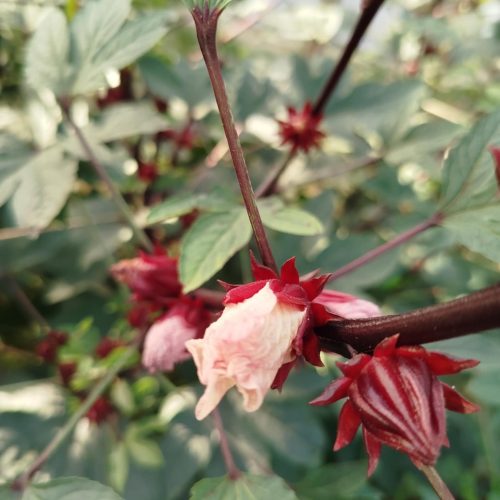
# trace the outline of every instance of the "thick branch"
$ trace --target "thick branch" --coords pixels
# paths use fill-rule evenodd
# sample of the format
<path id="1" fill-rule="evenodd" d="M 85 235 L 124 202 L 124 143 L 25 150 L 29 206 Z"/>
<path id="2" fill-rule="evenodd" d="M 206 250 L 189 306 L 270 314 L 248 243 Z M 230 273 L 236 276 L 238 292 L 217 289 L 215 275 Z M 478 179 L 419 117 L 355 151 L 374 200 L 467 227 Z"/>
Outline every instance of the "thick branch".
<path id="1" fill-rule="evenodd" d="M 371 351 L 381 340 L 392 335 L 400 333 L 399 345 L 414 345 L 443 340 L 479 332 L 500 327 L 500 283 L 464 297 L 445 303 L 420 309 L 407 313 L 366 319 L 333 321 L 325 326 L 316 329 L 323 349 L 338 352 L 338 343 L 346 343 L 357 351 Z"/>

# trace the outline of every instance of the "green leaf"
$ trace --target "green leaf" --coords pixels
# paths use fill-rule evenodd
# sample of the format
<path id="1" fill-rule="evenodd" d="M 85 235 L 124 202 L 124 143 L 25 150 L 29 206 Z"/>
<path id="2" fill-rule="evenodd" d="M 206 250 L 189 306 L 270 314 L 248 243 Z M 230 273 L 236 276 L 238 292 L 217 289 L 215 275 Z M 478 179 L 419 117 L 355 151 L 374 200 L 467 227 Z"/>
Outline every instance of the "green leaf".
<path id="1" fill-rule="evenodd" d="M 129 465 L 128 456 L 125 444 L 122 442 L 118 442 L 111 451 L 109 455 L 108 479 L 112 487 L 122 493 L 125 487 L 128 475 Z"/>
<path id="2" fill-rule="evenodd" d="M 35 90 L 44 89 L 49 89 L 57 95 L 62 95 L 66 92 L 71 68 L 68 61 L 70 38 L 66 18 L 60 10 L 55 8 L 50 8 L 27 45 L 25 75 L 26 84 Z"/>
<path id="3" fill-rule="evenodd" d="M 67 477 L 65 478 L 59 478 L 43 484 L 30 485 L 25 491 L 21 500 L 121 500 L 123 499 L 110 488 L 99 483 L 88 479 L 76 477 Z"/>
<path id="4" fill-rule="evenodd" d="M 297 497 L 287 484 L 280 478 L 276 476 L 264 476 L 248 475 L 247 474 L 240 476 L 237 480 L 232 480 L 227 477 L 210 478 L 204 479 L 195 484 L 191 490 L 190 495 L 190 500 L 281 500 L 296 500 Z"/>
<path id="5" fill-rule="evenodd" d="M 251 236 L 251 228 L 246 211 L 242 208 L 237 208 L 225 213 L 214 213 L 201 216 L 191 227 L 184 237 L 182 242 L 180 264 L 180 279 L 184 286 L 184 294 L 200 286 L 220 270 L 229 259 L 248 242 Z"/>
<path id="6" fill-rule="evenodd" d="M 310 470 L 307 474 L 300 482 L 295 485 L 295 489 L 301 500 L 331 500 L 334 494 L 336 499 L 351 498 L 356 498 L 356 492 L 359 491 L 366 482 L 367 476 L 367 463 L 363 461 L 330 464 Z"/>
<path id="7" fill-rule="evenodd" d="M 173 196 L 152 208 L 148 216 L 147 221 L 152 224 L 164 221 L 172 218 L 181 216 L 189 213 L 196 208 L 197 208 L 200 196 L 195 194 L 186 193 Z"/>
<path id="8" fill-rule="evenodd" d="M 314 215 L 302 209 L 291 207 L 275 207 L 265 204 L 259 204 L 262 220 L 265 225 L 270 228 L 284 233 L 307 236 L 317 235 L 324 233 L 324 226 Z"/>
<path id="9" fill-rule="evenodd" d="M 126 438 L 126 446 L 133 460 L 138 464 L 147 468 L 156 468 L 164 466 L 164 460 L 162 452 L 157 442 L 151 439 L 134 436 L 131 438 Z"/>
<path id="10" fill-rule="evenodd" d="M 117 140 L 136 135 L 151 134 L 166 128 L 168 124 L 164 117 L 155 110 L 152 105 L 145 103 L 124 103 L 114 105 L 106 109 L 102 114 L 102 119 L 98 122 L 84 128 L 83 132 L 89 131 L 94 139 L 103 143 Z"/>
<path id="11" fill-rule="evenodd" d="M 113 384 L 111 388 L 111 397 L 112 401 L 119 410 L 126 415 L 130 415 L 134 412 L 135 406 L 134 397 L 131 389 L 129 385 L 125 380 L 121 379 L 117 379 Z"/>
<path id="12" fill-rule="evenodd" d="M 191 9 L 196 8 L 194 7 L 205 8 L 207 5 L 209 9 L 217 9 L 221 10 L 234 0 L 183 0 L 187 7 Z"/>
<path id="13" fill-rule="evenodd" d="M 472 129 L 449 154 L 444 163 L 443 170 L 443 192 L 440 205 L 442 213 L 449 214 L 457 212 L 467 208 L 482 206 L 496 199 L 497 185 L 495 178 L 493 162 L 487 146 L 494 144 L 500 145 L 500 112 L 496 112 L 480 120 Z"/>
<path id="14" fill-rule="evenodd" d="M 62 148 L 58 147 L 53 147 L 42 152 L 22 167 L 19 176 L 18 184 L 12 197 L 9 202 L 9 207 L 14 220 L 17 226 L 39 229 L 46 227 L 61 210 L 72 190 L 76 178 L 77 164 L 75 160 L 64 156 Z"/>
<path id="15" fill-rule="evenodd" d="M 496 262 L 500 262 L 500 203 L 476 209 L 468 210 L 447 216 L 442 224 L 443 227 L 450 231 L 454 239 L 459 243 L 476 252 L 480 253 Z"/>

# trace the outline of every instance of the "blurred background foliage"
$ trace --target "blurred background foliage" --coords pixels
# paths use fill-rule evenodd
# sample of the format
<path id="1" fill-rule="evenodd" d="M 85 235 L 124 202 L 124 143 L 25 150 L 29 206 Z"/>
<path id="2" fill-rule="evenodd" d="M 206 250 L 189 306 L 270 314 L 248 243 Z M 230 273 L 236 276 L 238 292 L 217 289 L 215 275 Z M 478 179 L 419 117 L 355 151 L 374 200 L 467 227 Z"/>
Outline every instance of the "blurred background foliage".
<path id="1" fill-rule="evenodd" d="M 128 340 L 134 335 L 125 319 L 129 295 L 110 280 L 108 269 L 114 261 L 136 255 L 131 233 L 66 128 L 53 94 L 29 85 L 31 37 L 51 6 L 57 5 L 70 21 L 81 6 L 77 1 L 55 2 L 0 0 L 0 272 L 3 278 L 0 293 L 0 482 L 8 482 L 21 472 L 80 403 L 62 388 L 54 367 L 45 365 L 34 352 L 43 331 L 20 304 L 16 286 L 21 288 L 52 327 L 69 333 L 70 341 L 61 351 L 62 360 L 78 363 L 76 385 L 81 389 L 90 388 L 110 360 L 96 360 L 92 353 L 102 337 Z M 285 202 L 315 215 L 325 231 L 270 231 L 271 245 L 279 263 L 296 254 L 300 273 L 334 270 L 431 215 L 436 210 L 444 154 L 481 117 L 500 105 L 500 7 L 494 0 L 393 0 L 384 5 L 326 110 L 322 129 L 327 135 L 320 150 L 297 156 L 278 184 L 278 193 Z M 74 99 L 74 111 L 101 161 L 148 232 L 176 255 L 187 224 L 177 213 L 150 224 L 146 218 L 152 207 L 181 193 L 215 193 L 232 206 L 238 193 L 227 149 L 189 14 L 179 0 L 134 0 L 130 19 L 150 11 L 167 25 L 166 35 L 149 51 L 120 71 L 106 71 L 106 80 L 89 87 Z M 200 390 L 192 364 L 188 362 L 166 376 L 151 376 L 135 366 L 114 381 L 109 396 L 117 412 L 101 426 L 82 419 L 71 438 L 50 460 L 38 478 L 79 475 L 111 485 L 126 499 L 161 500 L 185 499 L 196 480 L 225 473 L 211 421 L 196 422 L 192 411 Z M 235 0 L 220 21 L 220 56 L 254 184 L 258 184 L 287 151 L 280 143 L 276 118 L 284 118 L 287 106 L 301 107 L 305 100 L 314 100 L 337 59 L 358 16 L 358 1 Z M 317 371 L 305 366 L 293 374 L 282 394 L 272 393 L 259 413 L 246 415 L 230 396 L 222 405 L 222 413 L 238 464 L 254 474 L 273 471 L 291 484 L 299 498 L 306 500 L 338 498 L 434 498 L 434 494 L 404 456 L 386 449 L 376 474 L 366 481 L 366 461 L 361 441 L 336 454 L 331 451 L 339 407 L 311 408 L 307 404 L 337 371 L 331 356 L 325 368 Z M 497 282 L 499 263 L 456 242 L 444 228 L 435 228 L 335 282 L 335 288 L 376 301 L 386 313 L 400 312 L 444 301 Z M 482 404 L 482 412 L 473 416 L 448 415 L 450 449 L 444 450 L 437 467 L 459 499 L 500 498 L 500 391 L 500 338 L 492 332 L 439 343 L 434 347 L 482 361 L 473 373 L 451 379 L 470 397 Z M 232 257 L 217 277 L 231 283 L 250 279 L 248 256 L 245 248 Z M 55 166 L 44 178 L 36 161 Z M 154 165 L 155 177 L 148 180 L 144 165 Z"/>

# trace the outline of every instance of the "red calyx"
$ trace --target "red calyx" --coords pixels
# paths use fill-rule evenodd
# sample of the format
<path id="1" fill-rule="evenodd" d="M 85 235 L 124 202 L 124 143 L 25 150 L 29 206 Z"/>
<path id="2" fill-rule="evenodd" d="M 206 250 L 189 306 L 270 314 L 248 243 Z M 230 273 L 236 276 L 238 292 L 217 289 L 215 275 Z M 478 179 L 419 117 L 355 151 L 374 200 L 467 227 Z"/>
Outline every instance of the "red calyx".
<path id="1" fill-rule="evenodd" d="M 36 347 L 36 353 L 45 361 L 49 363 L 54 362 L 57 356 L 58 351 L 60 347 L 67 343 L 68 337 L 66 333 L 59 331 L 53 330 L 48 333 L 46 337 L 39 342 Z"/>
<path id="2" fill-rule="evenodd" d="M 89 410 L 86 415 L 89 420 L 94 423 L 98 425 L 105 421 L 113 414 L 115 410 L 113 406 L 109 400 L 106 397 L 102 396 L 97 399 Z"/>
<path id="3" fill-rule="evenodd" d="M 123 341 L 116 339 L 107 338 L 103 338 L 95 348 L 95 353 L 96 357 L 100 359 L 104 359 L 116 349 L 125 345 Z"/>

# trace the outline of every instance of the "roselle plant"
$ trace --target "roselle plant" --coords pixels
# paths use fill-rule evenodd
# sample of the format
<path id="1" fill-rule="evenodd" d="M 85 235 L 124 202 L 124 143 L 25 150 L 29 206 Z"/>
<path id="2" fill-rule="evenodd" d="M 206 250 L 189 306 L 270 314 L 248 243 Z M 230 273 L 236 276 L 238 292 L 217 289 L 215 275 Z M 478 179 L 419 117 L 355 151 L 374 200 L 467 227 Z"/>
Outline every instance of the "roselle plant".
<path id="1" fill-rule="evenodd" d="M 13 62 L 1 73 L 0 242 L 1 313 L 0 498 L 198 499 L 430 498 L 495 498 L 500 492 L 498 404 L 500 301 L 500 204 L 499 191 L 500 111 L 498 107 L 498 25 L 491 2 L 296 2 L 229 0 L 191 0 L 132 5 L 128 0 L 91 0 L 58 6 L 0 4 L 3 58 Z"/>

